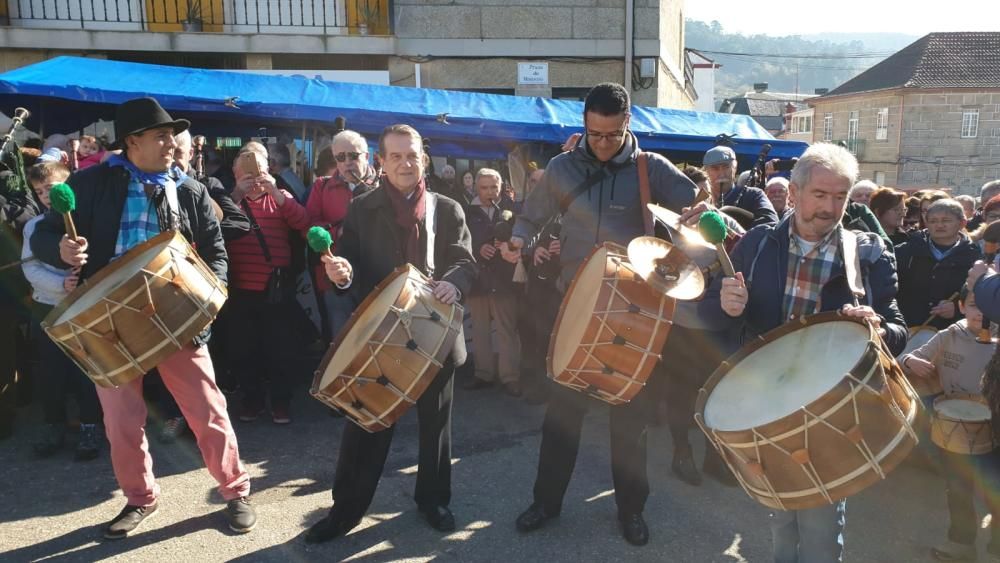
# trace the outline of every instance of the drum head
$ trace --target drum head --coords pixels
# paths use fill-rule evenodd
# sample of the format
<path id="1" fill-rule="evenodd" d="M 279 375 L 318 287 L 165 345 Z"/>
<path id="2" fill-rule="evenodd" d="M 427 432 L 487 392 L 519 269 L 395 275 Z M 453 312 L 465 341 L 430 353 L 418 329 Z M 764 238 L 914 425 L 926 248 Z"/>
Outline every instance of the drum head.
<path id="1" fill-rule="evenodd" d="M 703 294 L 706 288 L 706 279 L 700 268 L 677 247 L 666 241 L 653 237 L 638 237 L 629 243 L 627 253 L 634 270 L 648 283 L 657 290 L 675 299 L 684 300 L 695 300 Z"/>
<path id="2" fill-rule="evenodd" d="M 915 327 L 910 329 L 908 339 L 905 347 L 903 351 L 897 358 L 901 358 L 906 355 L 918 349 L 932 339 L 938 332 L 936 329 L 929 327 Z"/>
<path id="3" fill-rule="evenodd" d="M 991 413 L 988 406 L 981 401 L 963 398 L 942 397 L 935 401 L 933 406 L 936 413 L 941 416 L 960 421 L 985 421 L 991 419 Z"/>
<path id="4" fill-rule="evenodd" d="M 397 300 L 410 278 L 406 269 L 397 269 L 393 276 L 386 280 L 386 284 L 378 294 L 368 294 L 373 298 L 366 307 L 362 304 L 354 313 L 348 323 L 334 341 L 338 343 L 336 350 L 325 367 L 319 388 L 324 388 L 340 375 L 347 372 L 347 368 L 364 346 L 368 345 L 370 340 Z"/>
<path id="5" fill-rule="evenodd" d="M 815 401 L 835 387 L 859 362 L 869 344 L 870 331 L 865 325 L 851 321 L 832 321 L 809 325 L 782 336 L 758 349 L 738 363 L 720 380 L 709 396 L 705 405 L 704 421 L 707 427 L 721 431 L 738 431 L 757 427 L 782 418 Z"/>
<path id="6" fill-rule="evenodd" d="M 136 275 L 144 268 L 172 242 L 173 238 L 164 237 L 162 241 L 133 256 L 127 253 L 112 263 L 104 267 L 109 269 L 108 274 L 95 283 L 88 284 L 81 286 L 82 293 L 72 303 L 52 324 L 57 325 L 69 321 L 81 313 L 89 309 L 113 292 L 116 288 Z"/>
<path id="7" fill-rule="evenodd" d="M 604 246 L 593 252 L 588 260 L 582 264 L 575 277 L 569 293 L 565 296 L 558 325 L 554 327 L 552 351 L 552 374 L 559 374 L 565 371 L 585 334 L 596 306 L 601 289 L 605 272 L 607 267 L 608 247 Z"/>

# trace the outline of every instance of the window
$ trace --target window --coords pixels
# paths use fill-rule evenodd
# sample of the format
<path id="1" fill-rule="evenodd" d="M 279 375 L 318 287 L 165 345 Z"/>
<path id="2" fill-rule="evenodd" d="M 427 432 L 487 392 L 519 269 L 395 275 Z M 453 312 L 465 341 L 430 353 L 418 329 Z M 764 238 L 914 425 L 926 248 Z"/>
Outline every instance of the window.
<path id="1" fill-rule="evenodd" d="M 874 182 L 880 186 L 883 186 L 885 183 L 885 173 L 877 170 L 874 174 Z"/>
<path id="2" fill-rule="evenodd" d="M 858 142 L 859 112 L 857 111 L 851 111 L 849 115 L 848 130 L 847 142 L 848 148 L 852 153 L 857 154 Z"/>
<path id="3" fill-rule="evenodd" d="M 974 138 L 978 136 L 979 109 L 967 109 L 963 111 L 961 135 L 962 138 Z"/>
<path id="4" fill-rule="evenodd" d="M 803 117 L 804 124 L 802 132 L 808 133 L 812 131 L 812 115 Z"/>
<path id="5" fill-rule="evenodd" d="M 887 140 L 888 128 L 888 108 L 882 108 L 877 111 L 876 118 L 876 140 Z"/>
<path id="6" fill-rule="evenodd" d="M 832 141 L 833 137 L 833 113 L 826 113 L 824 116 L 824 120 L 823 141 Z"/>
<path id="7" fill-rule="evenodd" d="M 792 133 L 810 133 L 812 130 L 812 116 L 797 116 L 792 118 Z"/>

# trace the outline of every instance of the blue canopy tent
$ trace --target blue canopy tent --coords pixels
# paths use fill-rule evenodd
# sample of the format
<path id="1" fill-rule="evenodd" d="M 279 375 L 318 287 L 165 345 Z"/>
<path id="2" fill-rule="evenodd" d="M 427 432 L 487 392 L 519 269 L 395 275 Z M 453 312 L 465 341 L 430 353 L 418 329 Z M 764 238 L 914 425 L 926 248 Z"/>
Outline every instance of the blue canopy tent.
<path id="1" fill-rule="evenodd" d="M 296 132 L 305 123 L 331 125 L 336 116 L 344 116 L 349 127 L 372 137 L 388 124 L 400 122 L 411 124 L 432 141 L 432 153 L 463 158 L 504 158 L 511 147 L 519 143 L 563 143 L 571 134 L 582 130 L 582 102 L 425 89 L 332 82 L 303 76 L 278 76 L 142 64 L 73 57 L 60 57 L 0 74 L 0 109 L 9 113 L 17 106 L 26 107 L 34 113 L 27 127 L 37 130 L 42 125 L 46 134 L 75 131 L 99 118 L 112 119 L 115 105 L 132 98 L 146 95 L 155 97 L 173 116 L 191 119 L 198 133 L 227 135 L 266 127 Z M 631 127 L 643 149 L 697 155 L 712 147 L 717 134 L 735 135 L 735 149 L 743 161 L 753 161 L 764 143 L 772 144 L 771 157 L 797 157 L 807 146 L 802 143 L 777 140 L 748 116 L 642 107 L 634 107 Z"/>

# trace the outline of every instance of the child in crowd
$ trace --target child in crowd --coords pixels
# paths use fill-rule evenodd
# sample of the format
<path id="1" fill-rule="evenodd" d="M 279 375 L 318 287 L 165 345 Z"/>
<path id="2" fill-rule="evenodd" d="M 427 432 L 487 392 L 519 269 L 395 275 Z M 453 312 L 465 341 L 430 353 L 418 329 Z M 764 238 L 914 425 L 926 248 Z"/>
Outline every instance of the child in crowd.
<path id="1" fill-rule="evenodd" d="M 992 557 L 1000 558 L 1000 449 L 980 455 L 960 454 L 938 448 L 946 480 L 950 524 L 947 540 L 930 549 L 934 558 L 941 561 L 975 561 L 977 552 L 975 543 L 980 520 L 977 516 L 974 504 L 974 494 L 977 488 L 984 494 L 987 508 L 991 514 L 991 537 L 988 550 Z M 981 383 L 995 348 L 993 343 L 981 343 L 976 340 L 976 334 L 983 321 L 983 315 L 974 302 L 974 296 L 970 292 L 960 299 L 959 305 L 964 318 L 942 330 L 923 346 L 902 358 L 903 367 L 910 373 L 922 378 L 939 378 L 944 394 L 981 394 Z"/>
<path id="2" fill-rule="evenodd" d="M 72 361 L 41 329 L 40 322 L 78 284 L 78 271 L 57 269 L 36 259 L 23 262 L 22 268 L 25 276 L 32 286 L 32 327 L 39 350 L 40 368 L 38 391 L 42 401 L 45 424 L 40 440 L 33 446 L 38 457 L 50 457 L 62 448 L 67 428 L 66 395 L 71 392 L 75 395 L 79 407 L 80 433 L 76 448 L 75 460 L 82 461 L 95 459 L 99 455 L 100 441 L 96 428 L 99 418 L 99 409 L 95 386 Z M 49 193 L 53 185 L 65 181 L 70 174 L 68 167 L 58 160 L 39 163 L 28 169 L 28 179 L 40 202 L 47 208 L 50 204 Z M 40 214 L 25 224 L 22 260 L 32 258 L 29 242 L 36 225 L 44 217 Z"/>
<path id="3" fill-rule="evenodd" d="M 94 136 L 86 135 L 81 135 L 79 147 L 77 153 L 78 171 L 101 163 L 106 153 L 102 148 L 98 141 Z"/>

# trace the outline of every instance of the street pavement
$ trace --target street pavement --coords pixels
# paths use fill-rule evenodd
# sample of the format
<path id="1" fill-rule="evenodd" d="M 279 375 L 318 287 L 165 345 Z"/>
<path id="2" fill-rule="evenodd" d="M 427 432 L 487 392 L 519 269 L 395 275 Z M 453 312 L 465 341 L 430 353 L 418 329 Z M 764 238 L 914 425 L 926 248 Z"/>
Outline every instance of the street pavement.
<path id="1" fill-rule="evenodd" d="M 41 416 L 35 410 L 23 409 L 16 437 L 0 444 L 0 562 L 169 561 L 183 563 L 221 561 L 274 562 L 333 561 L 370 562 L 398 561 L 569 562 L 659 561 L 697 562 L 769 561 L 771 550 L 767 511 L 742 492 L 707 479 L 701 487 L 691 487 L 677 480 L 670 471 L 672 445 L 666 427 L 652 428 L 649 440 L 651 494 L 644 514 L 651 531 L 651 543 L 639 549 L 624 542 L 617 528 L 609 461 L 607 408 L 596 403 L 586 419 L 580 454 L 561 516 L 541 530 L 525 536 L 515 530 L 514 519 L 530 504 L 544 409 L 506 396 L 497 390 L 456 391 L 453 439 L 453 509 L 459 529 L 447 535 L 430 529 L 419 516 L 412 499 L 417 459 L 416 413 L 408 412 L 398 426 L 389 459 L 368 518 L 347 537 L 316 546 L 304 543 L 304 531 L 331 507 L 330 486 L 344 419 L 331 418 L 326 407 L 308 396 L 302 386 L 293 404 L 294 423 L 278 427 L 265 418 L 249 424 L 234 419 L 242 456 L 253 478 L 252 498 L 260 516 L 257 528 L 245 536 L 229 532 L 221 512 L 224 505 L 191 437 L 166 446 L 150 440 L 162 494 L 160 509 L 135 535 L 119 542 L 100 539 L 102 527 L 126 504 L 114 481 L 106 446 L 99 461 L 73 463 L 71 445 L 55 457 L 38 461 L 31 454 L 32 431 Z M 943 480 L 924 470 L 904 465 L 881 483 L 848 500 L 846 561 L 893 562 L 930 560 L 929 547 L 944 537 L 947 524 Z M 691 431 L 699 461 L 705 445 L 700 433 Z"/>

